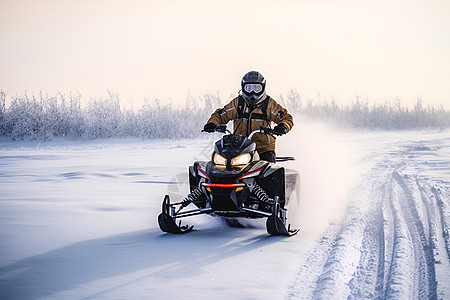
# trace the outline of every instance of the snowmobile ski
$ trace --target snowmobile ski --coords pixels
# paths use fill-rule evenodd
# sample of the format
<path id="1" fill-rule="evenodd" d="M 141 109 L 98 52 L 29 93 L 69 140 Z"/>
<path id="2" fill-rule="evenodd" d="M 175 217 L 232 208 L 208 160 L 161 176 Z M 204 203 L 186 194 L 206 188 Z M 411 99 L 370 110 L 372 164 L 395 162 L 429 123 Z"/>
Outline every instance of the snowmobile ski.
<path id="1" fill-rule="evenodd" d="M 161 230 L 164 232 L 181 234 L 182 233 L 186 233 L 192 230 L 194 226 L 185 225 L 181 226 L 181 220 L 177 226 L 175 219 L 170 214 L 170 199 L 169 195 L 166 195 L 163 201 L 162 208 L 162 212 L 158 217 L 158 222 Z"/>
<path id="2" fill-rule="evenodd" d="M 275 196 L 272 208 L 272 215 L 267 219 L 266 224 L 267 232 L 271 235 L 277 235 L 292 236 L 296 234 L 300 229 L 291 229 L 290 223 L 286 229 L 286 214 L 287 210 L 280 207 L 279 200 L 279 196 Z"/>

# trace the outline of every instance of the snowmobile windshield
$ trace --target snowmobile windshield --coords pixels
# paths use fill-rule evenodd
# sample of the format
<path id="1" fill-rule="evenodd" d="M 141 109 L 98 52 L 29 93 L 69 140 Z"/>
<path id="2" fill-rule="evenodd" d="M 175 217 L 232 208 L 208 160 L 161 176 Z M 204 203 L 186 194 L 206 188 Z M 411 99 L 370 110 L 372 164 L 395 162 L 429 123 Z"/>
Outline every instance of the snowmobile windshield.
<path id="1" fill-rule="evenodd" d="M 244 91 L 248 93 L 259 93 L 263 90 L 263 86 L 261 84 L 257 83 L 249 83 L 244 85 Z"/>
<path id="2" fill-rule="evenodd" d="M 215 152 L 227 160 L 227 162 L 236 157 L 242 154 L 251 153 L 256 150 L 256 144 L 252 141 L 243 136 L 232 134 L 234 135 L 225 135 L 222 139 L 215 143 Z M 216 158 L 219 159 L 221 158 Z"/>

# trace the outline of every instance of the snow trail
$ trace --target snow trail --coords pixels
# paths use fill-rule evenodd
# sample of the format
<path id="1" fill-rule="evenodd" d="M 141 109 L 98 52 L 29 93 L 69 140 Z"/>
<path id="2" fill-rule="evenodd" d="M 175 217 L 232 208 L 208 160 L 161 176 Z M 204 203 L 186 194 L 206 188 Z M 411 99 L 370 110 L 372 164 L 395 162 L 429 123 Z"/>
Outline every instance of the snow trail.
<path id="1" fill-rule="evenodd" d="M 326 299 L 330 298 L 349 299 L 443 299 L 450 297 L 449 279 L 450 273 L 449 238 L 448 182 L 428 175 L 421 175 L 420 170 L 431 171 L 428 157 L 432 155 L 436 158 L 432 165 L 442 171 L 447 162 L 448 156 L 441 162 L 437 161 L 436 148 L 417 146 L 415 141 L 407 141 L 402 145 L 398 143 L 383 155 L 377 155 L 377 163 L 353 190 L 344 218 L 337 225 L 333 224 L 322 236 L 322 241 L 333 241 L 314 249 L 307 260 L 308 266 L 302 265 L 290 288 L 290 299 Z M 321 269 L 315 279 L 301 280 L 306 277 L 305 270 Z M 313 289 L 311 295 L 301 291 L 308 289 Z M 430 145 L 437 144 L 440 140 L 431 140 Z M 313 257 L 323 257 L 320 260 Z"/>

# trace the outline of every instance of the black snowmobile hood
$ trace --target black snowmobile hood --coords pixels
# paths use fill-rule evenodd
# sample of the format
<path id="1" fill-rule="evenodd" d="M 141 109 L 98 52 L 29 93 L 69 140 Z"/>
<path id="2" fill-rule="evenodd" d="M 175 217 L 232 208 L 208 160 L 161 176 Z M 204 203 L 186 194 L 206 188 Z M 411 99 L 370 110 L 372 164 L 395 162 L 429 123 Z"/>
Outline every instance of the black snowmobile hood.
<path id="1" fill-rule="evenodd" d="M 255 151 L 256 149 L 256 144 L 245 136 L 230 134 L 231 135 L 226 135 L 222 137 L 222 139 L 215 143 L 215 152 L 219 154 L 229 160 L 239 155 Z"/>

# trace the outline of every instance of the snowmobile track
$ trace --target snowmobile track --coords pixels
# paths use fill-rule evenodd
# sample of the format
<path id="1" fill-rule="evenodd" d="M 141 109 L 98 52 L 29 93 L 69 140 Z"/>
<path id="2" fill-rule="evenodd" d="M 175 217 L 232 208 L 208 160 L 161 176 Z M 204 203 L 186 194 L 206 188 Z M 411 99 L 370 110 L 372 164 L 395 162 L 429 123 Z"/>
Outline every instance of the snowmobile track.
<path id="1" fill-rule="evenodd" d="M 391 298 L 400 298 L 407 295 L 407 298 L 436 299 L 436 282 L 434 264 L 434 256 L 429 234 L 428 237 L 425 228 L 429 223 L 430 217 L 428 213 L 424 216 L 419 215 L 419 211 L 418 206 L 422 204 L 423 199 L 418 197 L 418 193 L 413 192 L 415 182 L 409 179 L 406 175 L 402 176 L 395 170 L 390 181 L 390 193 L 391 207 L 394 217 L 394 237 L 393 254 L 390 266 L 389 275 L 385 292 L 385 296 Z M 425 217 L 427 221 L 423 220 Z"/>
<path id="2" fill-rule="evenodd" d="M 409 168 L 408 164 L 400 160 L 393 164 L 385 164 L 372 170 L 355 190 L 344 217 L 334 230 L 327 231 L 321 241 L 332 241 L 315 248 L 308 260 L 309 266 L 302 266 L 298 276 L 302 276 L 303 270 L 322 270 L 314 280 L 309 279 L 309 284 L 314 286 L 312 294 L 307 297 L 301 292 L 308 288 L 297 279 L 289 291 L 289 295 L 292 299 L 301 298 L 323 299 L 328 298 L 355 299 L 444 299 L 450 295 L 450 288 L 438 282 L 448 282 L 448 271 L 437 272 L 437 267 L 444 271 L 450 267 L 449 232 L 448 200 L 442 190 L 433 187 L 433 182 L 415 175 L 414 170 Z"/>
<path id="3" fill-rule="evenodd" d="M 442 237 L 445 242 L 445 246 L 448 257 L 450 261 L 450 215 L 446 215 L 444 211 L 444 207 L 447 207 L 446 211 L 449 211 L 448 207 L 449 205 L 449 199 L 442 195 L 441 190 L 440 190 L 433 187 L 429 190 L 431 190 L 432 194 L 436 200 L 437 204 L 437 208 L 440 212 L 435 215 L 439 218 L 439 223 L 442 229 Z M 438 233 L 440 231 L 437 229 Z"/>

